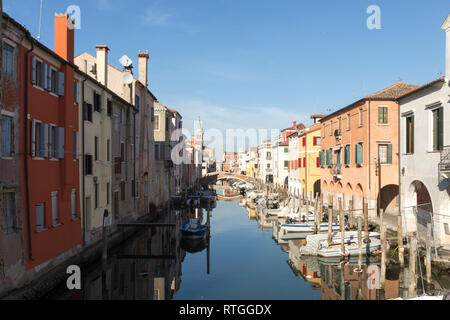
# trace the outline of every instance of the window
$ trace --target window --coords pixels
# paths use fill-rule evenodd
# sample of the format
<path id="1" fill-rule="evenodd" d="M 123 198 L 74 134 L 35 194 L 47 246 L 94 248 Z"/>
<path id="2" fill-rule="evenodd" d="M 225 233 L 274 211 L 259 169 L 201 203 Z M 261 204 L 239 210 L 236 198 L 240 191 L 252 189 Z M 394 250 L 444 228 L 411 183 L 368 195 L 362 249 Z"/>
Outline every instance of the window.
<path id="1" fill-rule="evenodd" d="M 363 162 L 363 144 L 361 143 L 359 143 L 355 145 L 355 161 L 356 165 L 361 166 L 362 166 Z"/>
<path id="2" fill-rule="evenodd" d="M 46 71 L 47 77 L 47 82 L 45 85 L 46 89 L 55 94 L 57 94 L 57 76 L 58 78 L 57 71 L 48 66 L 46 66 L 44 67 L 48 70 Z"/>
<path id="3" fill-rule="evenodd" d="M 350 145 L 346 145 L 344 151 L 344 163 L 346 166 L 350 166 L 351 153 L 350 149 Z"/>
<path id="4" fill-rule="evenodd" d="M 98 161 L 99 159 L 99 155 L 98 150 L 99 150 L 98 148 L 99 140 L 97 136 L 95 136 L 94 139 L 94 145 L 95 157 L 95 161 Z"/>
<path id="5" fill-rule="evenodd" d="M 71 194 L 71 204 L 72 216 L 72 220 L 76 220 L 77 218 L 77 207 L 76 190 L 74 189 L 72 189 Z"/>
<path id="6" fill-rule="evenodd" d="M 348 114 L 347 115 L 347 130 L 350 131 L 351 129 L 351 117 L 350 113 Z"/>
<path id="7" fill-rule="evenodd" d="M 330 136 L 334 135 L 333 134 L 333 121 L 330 121 Z"/>
<path id="8" fill-rule="evenodd" d="M 4 222 L 4 231 L 7 235 L 12 234 L 16 232 L 17 225 L 17 221 L 15 201 L 15 193 L 13 192 L 4 192 L 1 199 L 2 201 L 3 212 Z"/>
<path id="9" fill-rule="evenodd" d="M 152 105 L 151 112 L 151 121 L 154 122 L 155 120 L 154 108 Z"/>
<path id="10" fill-rule="evenodd" d="M 93 174 L 92 155 L 86 154 L 85 157 L 85 175 L 91 175 Z"/>
<path id="11" fill-rule="evenodd" d="M 341 117 L 338 118 L 339 128 L 338 135 L 341 135 L 342 121 Z"/>
<path id="12" fill-rule="evenodd" d="M 155 123 L 154 126 L 154 130 L 159 131 L 160 129 L 160 116 L 158 115 L 154 115 L 154 119 Z"/>
<path id="13" fill-rule="evenodd" d="M 267 166 L 268 169 L 270 169 L 270 163 L 268 163 Z"/>
<path id="14" fill-rule="evenodd" d="M 107 139 L 107 146 L 106 151 L 107 157 L 107 161 L 110 162 L 110 141 L 111 140 Z"/>
<path id="15" fill-rule="evenodd" d="M 45 205 L 44 203 L 40 203 L 36 205 L 35 206 L 36 224 L 36 232 L 39 232 L 44 230 L 45 224 Z"/>
<path id="16" fill-rule="evenodd" d="M 94 104 L 94 111 L 95 111 L 100 113 L 101 111 L 101 95 L 100 95 L 96 92 L 93 93 L 94 97 L 94 100 L 93 98 Z"/>
<path id="17" fill-rule="evenodd" d="M 35 74 L 35 84 L 40 87 L 43 87 L 44 80 L 43 63 L 39 61 L 36 61 Z"/>
<path id="18" fill-rule="evenodd" d="M 12 157 L 14 153 L 14 126 L 13 117 L 2 115 L 1 118 L 1 156 L 4 157 Z"/>
<path id="19" fill-rule="evenodd" d="M 362 107 L 359 111 L 360 121 L 359 126 L 363 126 L 363 111 Z"/>
<path id="20" fill-rule="evenodd" d="M 271 152 L 267 152 L 267 156 L 268 158 L 271 157 Z"/>
<path id="21" fill-rule="evenodd" d="M 155 145 L 155 158 L 157 159 L 161 159 L 160 148 L 161 150 L 160 146 L 160 145 L 161 144 L 157 143 Z"/>
<path id="22" fill-rule="evenodd" d="M 314 137 L 313 140 L 313 145 L 316 146 L 320 146 L 321 144 L 321 137 L 317 136 L 318 137 Z"/>
<path id="23" fill-rule="evenodd" d="M 433 150 L 435 151 L 442 150 L 443 148 L 443 129 L 444 131 L 443 122 L 443 107 L 440 107 L 432 111 L 433 113 Z"/>
<path id="24" fill-rule="evenodd" d="M 123 181 L 121 181 L 121 200 L 124 201 L 125 199 L 125 182 Z"/>
<path id="25" fill-rule="evenodd" d="M 48 156 L 50 159 L 54 159 L 56 156 L 56 143 L 55 145 L 56 139 L 56 126 L 52 125 L 49 125 L 48 130 L 49 130 L 48 135 Z"/>
<path id="26" fill-rule="evenodd" d="M 108 99 L 107 102 L 107 114 L 110 118 L 112 115 L 112 109 L 113 111 L 112 101 Z"/>
<path id="27" fill-rule="evenodd" d="M 31 138 L 31 155 L 34 157 L 38 157 L 43 158 L 48 157 L 48 140 L 49 126 L 33 119 L 32 123 L 31 132 L 32 137 Z M 55 143 L 56 147 L 61 146 L 57 144 L 63 142 L 63 140 L 59 141 L 57 137 Z M 58 132 L 55 134 L 58 135 Z"/>
<path id="28" fill-rule="evenodd" d="M 381 164 L 392 164 L 392 145 L 390 144 L 382 144 L 378 145 L 378 154 L 379 160 Z"/>
<path id="29" fill-rule="evenodd" d="M 140 111 L 140 96 L 136 95 L 135 96 L 135 102 L 137 110 Z"/>
<path id="30" fill-rule="evenodd" d="M 78 81 L 74 81 L 74 103 L 78 104 L 79 99 L 78 95 L 79 91 L 79 85 Z"/>
<path id="31" fill-rule="evenodd" d="M 319 152 L 319 165 L 320 167 L 324 167 L 324 152 L 323 150 Z"/>
<path id="32" fill-rule="evenodd" d="M 97 182 L 94 182 L 94 208 L 99 208 L 99 186 Z"/>
<path id="33" fill-rule="evenodd" d="M 387 124 L 388 122 L 388 107 L 386 106 L 379 106 L 378 109 L 378 123 L 381 124 Z"/>
<path id="34" fill-rule="evenodd" d="M 288 153 L 289 152 L 289 148 L 285 147 L 284 149 L 284 153 Z"/>
<path id="35" fill-rule="evenodd" d="M 110 203 L 110 192 L 111 192 L 110 188 L 110 184 L 108 181 L 106 188 L 106 204 L 109 205 Z"/>
<path id="36" fill-rule="evenodd" d="M 59 217 L 58 198 L 58 192 L 53 192 L 51 193 L 52 207 L 52 222 L 53 226 L 55 226 L 59 225 Z"/>
<path id="37" fill-rule="evenodd" d="M 83 113 L 84 115 L 83 119 L 86 121 L 88 121 L 92 122 L 92 117 L 93 109 L 92 104 L 86 103 L 84 103 Z"/>
<path id="38" fill-rule="evenodd" d="M 410 116 L 406 118 L 406 150 L 405 150 L 407 154 L 413 154 L 414 152 L 414 116 Z"/>
<path id="39" fill-rule="evenodd" d="M 289 161 L 284 161 L 284 167 L 285 169 L 288 168 L 289 164 Z"/>
<path id="40" fill-rule="evenodd" d="M 77 135 L 78 135 L 76 131 L 74 131 L 73 134 L 73 159 L 76 160 L 77 160 Z"/>
<path id="41" fill-rule="evenodd" d="M 7 77 L 11 79 L 14 77 L 14 48 L 6 43 L 3 43 L 3 47 L 2 68 L 2 73 Z"/>

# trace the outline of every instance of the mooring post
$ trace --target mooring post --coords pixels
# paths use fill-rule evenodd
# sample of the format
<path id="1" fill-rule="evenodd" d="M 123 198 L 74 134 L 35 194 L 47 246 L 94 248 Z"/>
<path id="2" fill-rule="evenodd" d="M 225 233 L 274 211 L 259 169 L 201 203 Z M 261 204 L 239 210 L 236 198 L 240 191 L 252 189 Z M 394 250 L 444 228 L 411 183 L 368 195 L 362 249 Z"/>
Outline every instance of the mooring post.
<path id="1" fill-rule="evenodd" d="M 366 244 L 370 242 L 368 227 L 368 203 L 364 203 L 364 207 L 363 211 L 364 217 L 364 233 L 365 238 L 364 241 Z"/>
<path id="2" fill-rule="evenodd" d="M 328 243 L 331 243 L 332 239 L 332 231 L 333 215 L 333 210 L 331 206 L 331 209 L 327 210 L 329 211 L 328 224 Z"/>
<path id="3" fill-rule="evenodd" d="M 363 218 L 362 216 L 358 216 L 357 218 L 358 230 L 358 241 L 359 257 L 358 261 L 359 269 L 361 269 L 362 261 L 362 251 L 363 253 L 362 244 L 363 240 L 362 231 Z"/>
<path id="4" fill-rule="evenodd" d="M 318 203 L 318 194 L 316 193 L 315 199 L 314 212 L 315 230 L 316 235 L 318 232 L 319 234 L 320 228 L 319 216 Z"/>
<path id="5" fill-rule="evenodd" d="M 432 232 L 432 227 L 431 223 L 428 223 L 427 226 L 427 230 L 426 249 L 426 280 L 430 285 L 431 281 L 431 252 Z"/>
<path id="6" fill-rule="evenodd" d="M 381 242 L 381 269 L 380 282 L 382 287 L 384 287 L 385 282 L 386 268 L 386 253 L 387 247 L 385 241 L 386 243 L 386 226 L 382 225 L 381 228 L 381 235 L 380 239 L 382 239 Z"/>
<path id="7" fill-rule="evenodd" d="M 338 198 L 338 202 L 339 218 L 340 222 L 339 220 L 341 235 L 341 247 L 342 255 L 345 255 L 345 223 L 344 214 L 342 206 L 342 198 Z"/>
<path id="8" fill-rule="evenodd" d="M 354 229 L 354 219 L 353 204 L 353 200 L 349 200 L 349 220 L 350 228 Z"/>
<path id="9" fill-rule="evenodd" d="M 398 254 L 400 266 L 402 269 L 404 266 L 404 254 L 403 237 L 402 218 L 401 213 L 398 217 L 397 235 L 398 249 Z"/>
<path id="10" fill-rule="evenodd" d="M 415 296 L 416 284 L 416 268 L 417 240 L 414 234 L 413 234 L 409 236 L 410 249 L 409 247 L 409 297 L 411 297 Z"/>

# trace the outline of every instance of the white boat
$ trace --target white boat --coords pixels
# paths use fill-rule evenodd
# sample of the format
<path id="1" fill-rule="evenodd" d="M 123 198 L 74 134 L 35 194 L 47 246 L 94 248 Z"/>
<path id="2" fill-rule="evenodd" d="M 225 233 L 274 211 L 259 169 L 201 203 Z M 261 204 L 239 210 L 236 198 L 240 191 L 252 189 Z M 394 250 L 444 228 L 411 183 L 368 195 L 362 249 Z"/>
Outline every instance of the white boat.
<path id="1" fill-rule="evenodd" d="M 359 255 L 359 247 L 357 242 L 345 243 L 344 248 L 344 253 L 342 250 L 341 244 L 335 243 L 334 242 L 330 243 L 326 240 L 320 242 L 318 252 L 318 256 L 323 257 L 337 257 L 348 256 Z M 375 252 L 381 248 L 381 243 L 380 239 L 375 238 L 371 238 L 368 244 L 363 243 L 362 249 L 363 253 Z"/>
<path id="2" fill-rule="evenodd" d="M 312 234 L 306 236 L 306 244 L 299 249 L 300 255 L 311 256 L 317 256 L 320 245 L 322 241 L 328 241 L 328 236 L 327 232 L 322 234 Z M 357 242 L 358 240 L 358 231 L 347 231 L 344 235 L 344 240 L 346 243 Z M 332 238 L 331 243 L 341 244 L 341 232 L 334 231 L 332 234 Z M 375 238 L 379 238 L 380 234 L 377 232 L 369 232 L 369 239 Z M 365 232 L 361 232 L 364 239 Z"/>
<path id="3" fill-rule="evenodd" d="M 315 231 L 315 227 L 313 223 L 292 223 L 290 224 L 283 224 L 281 225 L 281 229 L 283 229 L 287 231 L 288 232 L 313 232 Z M 328 231 L 328 223 L 322 223 L 320 225 L 319 232 Z M 333 224 L 332 225 L 332 230 L 338 230 L 340 229 L 340 225 L 335 223 Z"/>
<path id="4" fill-rule="evenodd" d="M 267 214 L 273 216 L 283 217 L 287 217 L 289 213 L 289 207 L 282 207 L 284 208 L 276 209 L 272 209 L 268 210 Z"/>

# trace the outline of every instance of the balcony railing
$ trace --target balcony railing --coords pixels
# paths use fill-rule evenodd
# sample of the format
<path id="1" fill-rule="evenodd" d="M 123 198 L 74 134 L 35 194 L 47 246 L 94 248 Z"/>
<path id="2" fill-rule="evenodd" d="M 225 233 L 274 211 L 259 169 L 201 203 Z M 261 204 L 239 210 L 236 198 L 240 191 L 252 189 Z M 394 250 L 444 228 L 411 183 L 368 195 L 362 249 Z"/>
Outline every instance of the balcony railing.
<path id="1" fill-rule="evenodd" d="M 331 168 L 331 174 L 335 177 L 339 179 L 341 179 L 342 169 L 342 165 L 340 164 L 333 164 Z"/>
<path id="2" fill-rule="evenodd" d="M 450 146 L 446 146 L 441 150 L 440 157 L 440 162 L 438 166 L 439 172 L 439 183 L 446 179 L 450 179 Z"/>

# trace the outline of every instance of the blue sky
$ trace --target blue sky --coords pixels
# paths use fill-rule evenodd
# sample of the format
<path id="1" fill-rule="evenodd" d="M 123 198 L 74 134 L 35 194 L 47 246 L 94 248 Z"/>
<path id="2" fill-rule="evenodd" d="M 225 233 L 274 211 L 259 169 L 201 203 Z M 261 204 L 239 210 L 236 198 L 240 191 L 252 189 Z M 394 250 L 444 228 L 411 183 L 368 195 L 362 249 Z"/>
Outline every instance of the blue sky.
<path id="1" fill-rule="evenodd" d="M 95 54 L 95 44 L 107 44 L 110 48 L 110 62 L 119 68 L 118 58 L 127 53 L 136 63 L 138 50 L 150 50 L 149 76 L 150 88 L 160 102 L 181 112 L 187 128 L 192 131 L 194 120 L 200 116 L 205 129 L 214 128 L 221 130 L 228 128 L 286 128 L 295 120 L 310 124 L 309 115 L 313 113 L 327 113 L 341 108 L 365 95 L 393 84 L 399 78 L 414 84 L 422 84 L 432 80 L 444 73 L 445 36 L 440 27 L 450 10 L 450 2 L 446 0 L 421 1 L 391 0 L 306 1 L 198 0 L 185 1 L 101 0 L 80 1 L 68 0 L 44 0 L 41 41 L 53 49 L 53 13 L 64 12 L 69 5 L 75 4 L 81 7 L 81 29 L 76 32 L 76 55 L 85 51 Z M 38 32 L 39 10 L 40 0 L 3 0 L 5 11 L 25 26 L 36 36 Z M 377 4 L 381 10 L 381 30 L 369 30 L 366 25 L 368 5 Z"/>

